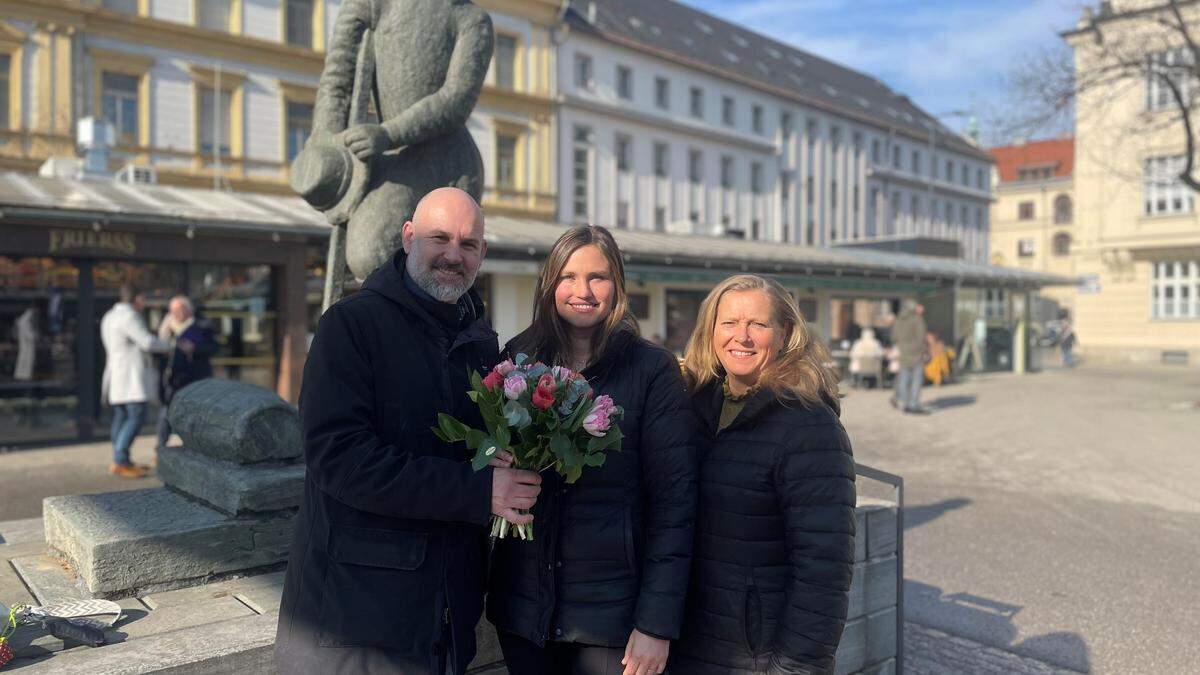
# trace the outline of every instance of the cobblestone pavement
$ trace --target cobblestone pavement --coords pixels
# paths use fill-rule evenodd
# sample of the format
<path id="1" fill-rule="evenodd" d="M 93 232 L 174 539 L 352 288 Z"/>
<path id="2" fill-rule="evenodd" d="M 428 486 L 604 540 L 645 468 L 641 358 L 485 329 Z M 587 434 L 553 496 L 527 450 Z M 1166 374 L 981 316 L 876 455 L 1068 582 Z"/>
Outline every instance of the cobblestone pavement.
<path id="1" fill-rule="evenodd" d="M 962 675 L 966 673 L 1001 673 L 1014 675 L 1071 674 L 1080 672 L 1056 667 L 1041 661 L 1019 655 L 921 625 L 907 620 L 904 627 L 905 654 L 904 672 L 908 675 Z"/>
<path id="2" fill-rule="evenodd" d="M 905 416 L 887 405 L 888 391 L 847 391 L 842 414 L 858 461 L 905 477 L 905 617 L 909 621 L 980 645 L 1073 671 L 1111 673 L 1200 673 L 1200 575 L 1196 574 L 1200 549 L 1200 369 L 1160 367 L 1087 367 L 1072 371 L 1052 370 L 1028 375 L 990 374 L 924 392 L 924 401 L 934 409 L 930 416 Z M 919 672 L 986 672 L 984 655 L 976 668 L 963 666 L 970 652 L 933 651 L 951 660 L 943 669 Z M 908 653 L 913 665 L 941 658 L 921 656 L 926 635 Z"/>

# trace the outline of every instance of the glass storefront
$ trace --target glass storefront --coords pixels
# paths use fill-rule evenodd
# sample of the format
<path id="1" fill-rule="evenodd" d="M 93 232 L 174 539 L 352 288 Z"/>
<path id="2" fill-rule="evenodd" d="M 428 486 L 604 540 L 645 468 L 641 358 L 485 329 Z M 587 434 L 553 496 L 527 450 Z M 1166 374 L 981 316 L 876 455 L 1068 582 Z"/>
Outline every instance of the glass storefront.
<path id="1" fill-rule="evenodd" d="M 120 285 L 133 283 L 146 297 L 144 316 L 148 329 L 156 332 L 172 296 L 187 294 L 196 306 L 198 318 L 210 325 L 220 348 L 213 358 L 214 376 L 250 382 L 273 390 L 278 369 L 279 339 L 272 268 L 268 265 L 91 261 L 58 258 L 0 256 L 0 447 L 103 435 L 109 419 L 109 408 L 99 405 L 99 383 L 105 360 L 99 333 L 100 318 L 117 302 Z M 80 326 L 81 286 L 85 304 L 91 307 L 91 325 Z M 94 373 L 80 373 L 80 364 L 91 364 Z M 81 284 L 81 269 L 91 275 Z M 156 413 L 152 410 L 146 425 L 151 425 Z"/>
<path id="2" fill-rule="evenodd" d="M 18 443 L 36 442 L 74 435 L 77 399 L 78 301 L 78 269 L 68 261 L 49 258 L 0 256 L 0 408 L 0 447 Z"/>

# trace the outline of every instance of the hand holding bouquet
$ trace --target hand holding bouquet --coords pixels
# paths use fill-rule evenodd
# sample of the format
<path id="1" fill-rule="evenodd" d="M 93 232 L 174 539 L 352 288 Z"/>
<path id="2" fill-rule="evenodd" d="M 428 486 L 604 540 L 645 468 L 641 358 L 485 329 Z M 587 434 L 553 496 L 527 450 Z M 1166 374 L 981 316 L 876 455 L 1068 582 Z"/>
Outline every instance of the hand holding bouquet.
<path id="1" fill-rule="evenodd" d="M 482 413 L 486 430 L 471 429 L 448 414 L 440 413 L 434 433 L 445 442 L 464 441 L 469 449 L 477 451 L 471 464 L 477 472 L 487 466 L 498 451 L 508 451 L 513 457 L 513 467 L 540 472 L 552 468 L 565 478 L 567 483 L 575 483 L 586 467 L 598 467 L 604 464 L 607 449 L 620 447 L 622 435 L 617 424 L 624 412 L 608 395 L 595 396 L 589 384 L 580 374 L 559 366 L 550 367 L 540 362 L 528 363 L 525 354 L 518 354 L 515 359 L 500 362 L 485 378 L 474 372 L 470 374 L 471 390 L 467 393 Z M 500 538 L 508 536 L 510 523 L 499 516 L 493 516 L 491 534 Z M 511 526 L 516 536 L 529 541 L 533 538 L 532 524 Z"/>

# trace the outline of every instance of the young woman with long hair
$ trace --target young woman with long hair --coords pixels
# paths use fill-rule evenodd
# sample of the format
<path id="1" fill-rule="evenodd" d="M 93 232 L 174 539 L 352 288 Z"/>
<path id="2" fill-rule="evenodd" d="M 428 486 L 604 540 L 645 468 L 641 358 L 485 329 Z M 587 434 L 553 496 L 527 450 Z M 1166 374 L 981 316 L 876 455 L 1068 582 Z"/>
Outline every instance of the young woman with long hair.
<path id="1" fill-rule="evenodd" d="M 835 652 L 845 623 L 854 549 L 855 472 L 850 443 L 840 422 L 837 380 L 824 347 L 810 335 L 794 300 L 777 282 L 753 275 L 737 275 L 722 282 L 705 298 L 685 355 L 684 368 L 703 438 L 696 543 L 683 637 L 672 653 L 671 670 L 689 675 L 746 675 L 764 673 L 833 673 Z"/>
<path id="2" fill-rule="evenodd" d="M 603 466 L 586 470 L 574 485 L 565 484 L 557 474 L 544 474 L 542 491 L 534 508 L 534 540 L 499 539 L 494 550 L 487 614 L 496 627 L 509 672 L 525 675 L 580 675 L 603 674 L 656 675 L 665 669 L 671 641 L 680 635 L 690 561 L 696 493 L 694 419 L 676 359 L 671 353 L 639 337 L 637 322 L 628 310 L 622 255 L 612 235 L 603 227 L 587 226 L 570 229 L 554 245 L 539 277 L 532 325 L 506 346 L 509 357 L 521 352 L 534 359 L 582 373 L 598 395 L 607 394 L 626 411 L 620 425 L 624 437 L 620 451 L 610 451 Z"/>

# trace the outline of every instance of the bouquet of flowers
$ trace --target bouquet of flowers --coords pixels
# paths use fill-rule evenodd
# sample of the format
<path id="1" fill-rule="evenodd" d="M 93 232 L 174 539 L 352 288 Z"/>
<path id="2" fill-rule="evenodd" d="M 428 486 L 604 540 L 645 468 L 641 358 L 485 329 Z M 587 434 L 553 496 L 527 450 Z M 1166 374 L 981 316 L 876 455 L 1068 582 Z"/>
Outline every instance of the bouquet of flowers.
<path id="1" fill-rule="evenodd" d="M 441 412 L 434 433 L 445 442 L 464 441 L 469 449 L 477 451 L 471 463 L 476 472 L 486 467 L 498 450 L 505 450 L 513 456 L 513 467 L 539 472 L 554 468 L 569 483 L 574 483 L 586 468 L 603 466 L 608 448 L 620 448 L 622 435 L 616 423 L 624 412 L 608 395 L 596 396 L 584 377 L 564 367 L 550 367 L 540 362 L 528 363 L 526 355 L 518 354 L 515 359 L 499 362 L 485 378 L 473 371 L 470 375 L 471 390 L 467 394 L 483 414 L 486 430 L 471 429 L 450 415 Z M 493 537 L 504 538 L 512 531 L 521 539 L 533 540 L 532 524 L 514 526 L 499 516 L 493 516 L 491 532 Z"/>

